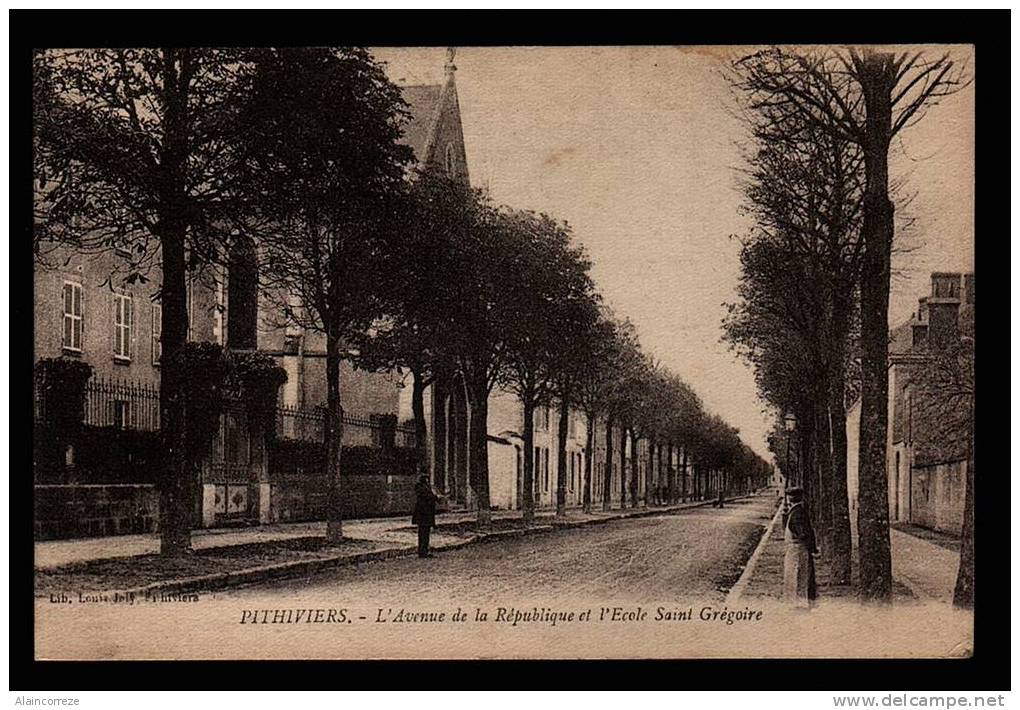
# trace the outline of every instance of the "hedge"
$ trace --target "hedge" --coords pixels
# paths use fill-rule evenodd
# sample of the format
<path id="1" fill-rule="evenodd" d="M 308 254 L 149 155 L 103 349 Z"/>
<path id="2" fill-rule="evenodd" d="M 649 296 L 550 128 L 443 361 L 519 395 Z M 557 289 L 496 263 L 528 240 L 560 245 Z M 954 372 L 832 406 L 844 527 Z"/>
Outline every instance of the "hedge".
<path id="1" fill-rule="evenodd" d="M 365 475 L 400 475 L 413 476 L 417 473 L 418 450 L 411 448 L 382 449 L 368 446 L 343 446 L 341 453 L 341 470 L 344 475 L 356 476 Z M 322 443 L 313 441 L 290 439 L 267 440 L 267 456 L 270 475 L 304 474 L 325 475 L 325 453 Z"/>

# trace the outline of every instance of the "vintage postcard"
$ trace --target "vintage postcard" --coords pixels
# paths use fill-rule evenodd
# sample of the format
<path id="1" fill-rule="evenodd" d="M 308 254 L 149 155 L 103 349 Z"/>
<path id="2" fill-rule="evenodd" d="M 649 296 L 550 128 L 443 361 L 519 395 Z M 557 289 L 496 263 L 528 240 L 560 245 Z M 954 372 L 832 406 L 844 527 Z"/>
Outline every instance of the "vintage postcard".
<path id="1" fill-rule="evenodd" d="M 365 47 L 47 49 L 33 54 L 34 326 L 34 599 L 36 659 L 423 659 L 968 658 L 974 653 L 974 48 L 968 45 L 828 46 Z"/>

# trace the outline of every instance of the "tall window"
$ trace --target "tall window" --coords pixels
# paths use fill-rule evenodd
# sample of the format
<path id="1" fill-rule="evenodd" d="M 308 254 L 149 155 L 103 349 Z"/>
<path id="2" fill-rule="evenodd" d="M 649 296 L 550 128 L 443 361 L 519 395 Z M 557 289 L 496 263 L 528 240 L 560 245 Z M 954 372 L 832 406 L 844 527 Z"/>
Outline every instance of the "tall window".
<path id="1" fill-rule="evenodd" d="M 186 312 L 188 321 L 187 332 L 187 341 L 193 341 L 194 317 L 194 280 L 193 275 L 189 272 L 186 278 Z"/>
<path id="2" fill-rule="evenodd" d="M 537 483 L 540 479 L 541 471 L 541 448 L 535 445 L 534 450 L 533 477 L 533 488 L 537 488 Z"/>
<path id="3" fill-rule="evenodd" d="M 227 344 L 229 348 L 252 349 L 257 347 L 257 312 L 258 307 L 257 286 L 258 275 L 256 254 L 253 246 L 249 240 L 237 236 L 230 247 L 227 301 Z"/>
<path id="4" fill-rule="evenodd" d="M 125 360 L 130 360 L 133 318 L 133 302 L 130 295 L 114 294 L 114 355 L 116 359 Z"/>
<path id="5" fill-rule="evenodd" d="M 162 315 L 161 304 L 155 302 L 152 306 L 151 318 L 152 330 L 151 348 L 152 364 L 159 365 L 161 357 L 161 317 Z"/>
<path id="6" fill-rule="evenodd" d="M 536 430 L 548 430 L 550 422 L 550 411 L 548 405 L 541 405 L 535 408 L 534 420 L 535 422 L 534 426 Z"/>
<path id="7" fill-rule="evenodd" d="M 80 283 L 64 281 L 62 294 L 63 302 L 62 347 L 66 350 L 77 352 L 82 352 L 83 331 L 82 287 Z"/>
<path id="8" fill-rule="evenodd" d="M 549 454 L 549 449 L 543 449 L 544 460 L 543 463 L 543 471 L 544 489 L 548 494 L 550 485 L 550 478 L 549 463 L 550 459 Z"/>

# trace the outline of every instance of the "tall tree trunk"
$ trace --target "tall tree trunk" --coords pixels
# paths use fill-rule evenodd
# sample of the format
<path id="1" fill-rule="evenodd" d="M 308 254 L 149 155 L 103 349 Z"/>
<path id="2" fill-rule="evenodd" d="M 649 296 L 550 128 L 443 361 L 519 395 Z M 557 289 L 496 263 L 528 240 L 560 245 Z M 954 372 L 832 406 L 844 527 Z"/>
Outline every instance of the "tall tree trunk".
<path id="1" fill-rule="evenodd" d="M 833 463 L 831 499 L 832 503 L 832 530 L 830 572 L 833 584 L 844 585 L 851 583 L 851 568 L 852 544 L 847 481 L 847 454 L 846 417 L 844 407 L 844 371 L 841 366 L 830 387 L 829 402 L 830 429 L 832 436 L 832 457 Z"/>
<path id="2" fill-rule="evenodd" d="M 655 471 L 656 443 L 654 437 L 648 437 L 647 465 L 645 475 L 645 506 L 651 506 L 655 501 L 654 488 L 655 490 Z"/>
<path id="3" fill-rule="evenodd" d="M 460 505 L 465 505 L 467 501 L 467 485 L 469 450 L 467 418 L 468 418 L 467 396 L 466 392 L 467 388 L 463 373 L 459 373 L 454 386 L 451 407 L 453 419 L 450 453 L 451 459 L 449 469 L 456 500 Z"/>
<path id="4" fill-rule="evenodd" d="M 186 299 L 186 240 L 188 225 L 184 218 L 186 208 L 184 172 L 189 144 L 187 116 L 188 87 L 179 75 L 179 52 L 188 50 L 163 49 L 164 74 L 163 109 L 164 138 L 160 158 L 161 174 L 158 235 L 162 252 L 162 276 L 161 299 L 163 318 L 160 402 L 161 428 L 166 451 L 166 459 L 160 479 L 160 553 L 167 557 L 180 557 L 189 553 L 197 473 L 193 470 L 187 446 L 185 393 L 185 382 L 188 374 L 179 358 L 187 340 L 188 322 Z"/>
<path id="5" fill-rule="evenodd" d="M 192 479 L 195 475 L 187 449 L 184 384 L 189 373 L 185 372 L 179 357 L 187 339 L 188 321 L 186 302 L 185 226 L 180 224 L 168 224 L 161 240 L 163 260 L 163 278 L 161 301 L 163 316 L 160 403 L 161 431 L 167 454 L 159 478 L 160 505 L 159 509 L 160 555 L 167 557 L 179 557 L 189 553 L 193 510 Z"/>
<path id="6" fill-rule="evenodd" d="M 433 382 L 432 389 L 433 451 L 432 455 L 433 467 L 433 479 L 435 487 L 443 493 L 448 493 L 447 460 L 447 443 L 448 428 L 447 424 L 448 392 L 448 382 L 444 374 L 437 374 Z"/>
<path id="7" fill-rule="evenodd" d="M 700 482 L 701 470 L 700 463 L 696 464 L 692 460 L 691 468 L 693 501 L 701 500 L 701 480 Z"/>
<path id="8" fill-rule="evenodd" d="M 329 486 L 327 497 L 326 523 L 326 543 L 337 543 L 343 539 L 343 480 L 341 474 L 341 458 L 343 431 L 343 414 L 340 395 L 340 371 L 341 363 L 339 338 L 335 330 L 331 328 L 327 335 L 327 355 L 326 359 L 327 395 L 325 418 L 325 435 L 326 457 Z"/>
<path id="9" fill-rule="evenodd" d="M 660 492 L 659 502 L 663 505 L 671 504 L 673 501 L 673 492 L 674 488 L 673 473 L 670 456 L 672 451 L 672 443 L 667 441 L 659 444 L 658 465 L 659 477 L 657 483 L 658 489 Z"/>
<path id="10" fill-rule="evenodd" d="M 613 455 L 614 457 L 613 444 L 613 424 L 614 418 L 611 412 L 607 415 L 606 426 L 606 455 L 605 468 L 603 476 L 603 511 L 611 511 Z"/>
<path id="11" fill-rule="evenodd" d="M 797 413 L 798 427 L 796 431 L 797 439 L 797 459 L 794 466 L 797 483 L 804 491 L 804 497 L 810 513 L 813 525 L 817 525 L 817 512 L 816 487 L 814 464 L 812 452 L 814 432 L 814 421 L 813 414 L 810 409 L 799 409 Z"/>
<path id="12" fill-rule="evenodd" d="M 832 457 L 831 514 L 832 531 L 831 536 L 830 575 L 832 583 L 838 585 L 849 585 L 851 581 L 852 555 L 852 536 L 849 512 L 849 502 L 847 476 L 847 443 L 845 401 L 846 377 L 846 351 L 850 325 L 852 282 L 834 286 L 832 310 L 832 352 L 828 379 L 827 406 Z"/>
<path id="13" fill-rule="evenodd" d="M 668 502 L 671 506 L 676 503 L 676 497 L 677 493 L 676 486 L 676 469 L 673 464 L 675 449 L 674 443 L 671 439 L 668 445 L 667 456 L 668 496 Z"/>
<path id="14" fill-rule="evenodd" d="M 681 502 L 686 503 L 688 498 L 687 478 L 688 474 L 688 453 L 687 446 L 684 444 L 682 452 L 681 479 Z"/>
<path id="15" fill-rule="evenodd" d="M 593 463 L 595 449 L 596 431 L 595 433 L 596 419 L 595 412 L 589 411 L 587 415 L 586 438 L 586 450 L 584 456 L 583 510 L 586 513 L 591 512 L 592 504 L 592 485 Z"/>
<path id="16" fill-rule="evenodd" d="M 621 510 L 627 507 L 628 482 L 627 470 L 628 472 L 628 463 L 626 454 L 628 434 L 628 428 L 626 423 L 621 423 L 620 430 L 620 450 L 619 454 L 620 474 L 620 489 L 621 495 L 620 506 Z"/>
<path id="17" fill-rule="evenodd" d="M 535 516 L 535 462 L 534 439 L 534 413 L 535 407 L 534 400 L 529 394 L 521 397 L 523 412 L 523 430 L 522 434 L 524 451 L 523 463 L 522 492 L 523 522 L 527 526 L 533 524 Z"/>
<path id="18" fill-rule="evenodd" d="M 971 427 L 968 439 L 968 453 L 965 477 L 965 495 L 963 517 L 960 563 L 954 591 L 953 604 L 958 607 L 970 609 L 974 606 L 975 573 L 974 569 L 975 553 L 975 531 L 974 527 L 975 513 L 975 469 L 973 443 L 974 431 Z M 971 405 L 970 426 L 973 427 L 973 399 Z"/>
<path id="19" fill-rule="evenodd" d="M 631 507 L 635 508 L 638 507 L 639 467 L 638 446 L 639 438 L 634 428 L 630 428 L 631 446 L 631 475 L 629 479 L 631 496 Z"/>
<path id="20" fill-rule="evenodd" d="M 892 581 L 886 460 L 888 413 L 888 318 L 891 248 L 893 236 L 893 206 L 889 198 L 888 171 L 888 151 L 891 138 L 891 93 L 896 80 L 896 70 L 890 54 L 869 51 L 864 56 L 859 73 L 866 111 L 863 147 L 866 183 L 863 205 L 862 237 L 865 242 L 861 283 L 861 318 L 862 390 L 858 464 L 859 468 L 858 523 L 860 569 L 860 595 L 865 600 L 891 602 Z"/>
<path id="21" fill-rule="evenodd" d="M 569 408 L 569 398 L 563 395 L 560 400 L 560 406 L 558 426 L 557 453 L 557 480 L 556 503 L 556 515 L 561 518 L 566 512 L 567 468 L 567 444 Z"/>
<path id="22" fill-rule="evenodd" d="M 833 454 L 831 446 L 832 438 L 827 408 L 819 405 L 816 409 L 816 465 L 818 472 L 818 496 L 819 500 L 818 537 L 823 558 L 827 562 L 831 561 L 832 535 L 832 498 L 831 494 L 833 471 Z"/>
<path id="23" fill-rule="evenodd" d="M 487 415 L 489 391 L 485 375 L 483 374 L 468 379 L 467 395 L 470 412 L 469 413 L 469 465 L 468 470 L 471 488 L 477 505 L 477 519 L 479 524 L 488 525 L 491 521 L 491 511 L 489 489 Z"/>
<path id="24" fill-rule="evenodd" d="M 429 470 L 430 464 L 427 442 L 427 426 L 424 408 L 424 391 L 426 386 L 422 373 L 416 369 L 412 369 L 412 410 L 414 422 L 415 440 L 415 446 L 418 452 L 418 460 L 419 474 L 429 475 L 430 480 L 434 479 Z"/>

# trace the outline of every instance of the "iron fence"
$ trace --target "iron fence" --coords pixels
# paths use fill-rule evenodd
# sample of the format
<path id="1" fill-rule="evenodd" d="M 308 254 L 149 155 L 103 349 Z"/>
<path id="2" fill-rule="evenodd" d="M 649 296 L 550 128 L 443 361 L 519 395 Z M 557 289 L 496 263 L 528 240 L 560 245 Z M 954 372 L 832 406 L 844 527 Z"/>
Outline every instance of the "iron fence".
<path id="1" fill-rule="evenodd" d="M 360 417 L 344 413 L 343 418 L 343 445 L 383 448 L 390 446 L 398 448 L 414 448 L 416 442 L 414 427 L 407 425 L 397 425 L 395 416 L 389 415 Z M 279 406 L 277 410 L 277 436 L 284 438 L 309 441 L 323 441 L 325 436 L 325 412 L 322 408 L 306 409 L 290 406 Z"/>
<path id="2" fill-rule="evenodd" d="M 93 378 L 86 382 L 83 425 L 145 431 L 158 431 L 160 424 L 159 385 L 100 378 Z M 394 415 L 376 415 L 361 417 L 345 413 L 343 417 L 344 427 L 343 446 L 414 448 L 416 443 L 413 425 L 397 425 Z M 323 441 L 325 434 L 325 413 L 322 408 L 308 409 L 289 406 L 278 406 L 276 414 L 276 435 L 283 438 L 311 441 Z M 42 422 L 47 420 L 44 399 L 35 392 L 35 419 Z"/>
<path id="3" fill-rule="evenodd" d="M 88 380 L 85 389 L 85 403 L 83 424 L 100 427 L 110 427 L 143 431 L 155 431 L 159 429 L 160 410 L 159 403 L 159 387 L 154 385 L 96 378 Z"/>

